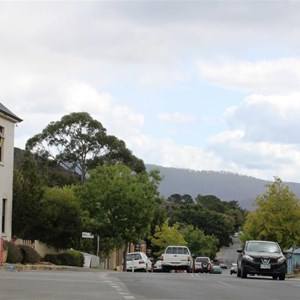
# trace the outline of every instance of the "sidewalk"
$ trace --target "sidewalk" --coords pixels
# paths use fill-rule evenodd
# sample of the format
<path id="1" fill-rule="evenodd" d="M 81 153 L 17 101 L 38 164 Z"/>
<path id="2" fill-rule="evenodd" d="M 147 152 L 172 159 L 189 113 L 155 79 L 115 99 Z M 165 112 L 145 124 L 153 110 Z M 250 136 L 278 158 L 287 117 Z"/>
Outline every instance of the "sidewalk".
<path id="1" fill-rule="evenodd" d="M 51 270 L 60 271 L 67 271 L 65 270 L 73 271 L 88 272 L 86 271 L 104 272 L 108 270 L 97 269 L 99 268 L 88 268 L 69 266 L 65 266 L 49 264 L 11 264 L 5 263 L 1 266 L 0 267 L 0 271 L 20 272 L 25 271 L 46 271 L 44 270 L 53 271 Z"/>

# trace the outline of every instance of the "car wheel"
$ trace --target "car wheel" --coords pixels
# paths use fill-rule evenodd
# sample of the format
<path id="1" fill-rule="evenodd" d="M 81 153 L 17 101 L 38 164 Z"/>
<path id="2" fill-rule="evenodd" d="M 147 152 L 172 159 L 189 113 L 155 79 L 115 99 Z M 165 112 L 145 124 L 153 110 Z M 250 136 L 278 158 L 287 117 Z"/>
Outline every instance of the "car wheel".
<path id="1" fill-rule="evenodd" d="M 273 280 L 277 280 L 278 276 L 277 278 L 277 275 L 274 275 L 272 276 Z"/>
<path id="2" fill-rule="evenodd" d="M 244 268 L 242 264 L 241 266 L 241 278 L 247 278 L 247 273 Z"/>
<path id="3" fill-rule="evenodd" d="M 283 273 L 279 275 L 279 280 L 285 280 L 285 273 Z"/>
<path id="4" fill-rule="evenodd" d="M 237 277 L 241 277 L 241 270 L 239 268 L 237 271 Z"/>
<path id="5" fill-rule="evenodd" d="M 232 272 L 230 272 L 230 275 L 232 275 Z"/>

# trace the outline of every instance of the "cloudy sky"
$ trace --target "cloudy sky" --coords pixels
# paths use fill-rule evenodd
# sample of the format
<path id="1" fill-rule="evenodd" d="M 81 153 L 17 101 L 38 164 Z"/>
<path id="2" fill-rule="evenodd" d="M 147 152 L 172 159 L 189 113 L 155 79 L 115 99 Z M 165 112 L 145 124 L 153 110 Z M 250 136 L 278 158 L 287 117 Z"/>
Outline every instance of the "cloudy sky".
<path id="1" fill-rule="evenodd" d="M 0 102 L 25 121 L 16 127 L 15 146 L 24 149 L 27 139 L 40 132 L 52 121 L 58 121 L 63 116 L 72 112 L 85 111 L 103 124 L 109 134 L 124 140 L 128 148 L 145 163 L 198 170 L 226 171 L 271 180 L 276 176 L 285 181 L 300 182 L 300 50 L 300 1 L 175 1 L 81 1 L 0 1 Z"/>

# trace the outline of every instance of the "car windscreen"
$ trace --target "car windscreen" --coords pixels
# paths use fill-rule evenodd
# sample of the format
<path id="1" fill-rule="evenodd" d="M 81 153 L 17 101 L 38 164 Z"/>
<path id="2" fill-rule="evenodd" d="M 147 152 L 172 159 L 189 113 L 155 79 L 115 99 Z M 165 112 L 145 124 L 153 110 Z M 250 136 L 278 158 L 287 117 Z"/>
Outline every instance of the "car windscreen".
<path id="1" fill-rule="evenodd" d="M 259 242 L 249 242 L 247 245 L 247 246 L 246 250 L 252 252 L 259 252 L 276 253 L 280 253 L 280 250 L 277 244 L 273 243 L 265 242 L 267 243 Z"/>

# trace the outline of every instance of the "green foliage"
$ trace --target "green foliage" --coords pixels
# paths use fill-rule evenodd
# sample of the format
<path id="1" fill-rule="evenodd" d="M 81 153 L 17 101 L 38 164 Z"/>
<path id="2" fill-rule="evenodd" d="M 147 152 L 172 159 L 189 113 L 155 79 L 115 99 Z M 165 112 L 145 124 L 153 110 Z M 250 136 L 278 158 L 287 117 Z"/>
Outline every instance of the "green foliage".
<path id="1" fill-rule="evenodd" d="M 184 239 L 184 235 L 183 234 L 180 230 L 180 225 L 176 222 L 173 226 L 169 226 L 168 221 L 165 221 L 161 227 L 157 226 L 156 227 L 155 233 L 152 239 L 151 240 L 151 244 L 152 242 L 153 246 L 159 249 L 155 254 L 156 255 L 161 255 L 164 251 L 167 246 L 172 245 L 180 245 L 184 246 L 187 245 L 187 241 Z"/>
<path id="2" fill-rule="evenodd" d="M 257 198 L 254 204 L 256 208 L 256 210 L 249 213 L 243 228 L 244 235 L 242 237 L 243 240 L 249 239 L 270 240 L 278 242 L 284 250 L 294 246 L 298 246 L 300 243 L 300 202 L 287 186 L 284 186 L 282 182 L 279 178 L 275 178 L 275 181 L 271 184 L 267 185 L 268 190 L 263 194 Z"/>
<path id="3" fill-rule="evenodd" d="M 3 243 L 3 249 L 6 250 L 8 249 L 8 241 L 4 240 Z"/>
<path id="4" fill-rule="evenodd" d="M 81 200 L 82 207 L 89 216 L 88 221 L 89 221 L 87 230 L 99 235 L 101 240 L 101 250 L 107 252 L 115 247 L 119 248 L 127 243 L 139 241 L 149 233 L 151 223 L 153 220 L 156 208 L 160 201 L 157 190 L 160 178 L 156 171 L 149 173 L 141 173 L 137 174 L 132 172 L 130 168 L 121 164 L 111 166 L 107 165 L 99 167 L 91 172 L 90 178 L 81 186 L 76 189 Z"/>
<path id="5" fill-rule="evenodd" d="M 13 198 L 14 202 L 12 214 L 12 230 L 14 234 L 24 239 L 34 240 L 35 239 L 39 239 L 40 235 L 38 229 L 38 227 L 43 221 L 41 217 L 42 206 L 40 201 L 44 192 L 44 184 L 43 177 L 37 164 L 30 153 L 26 152 L 21 163 L 19 168 L 14 170 L 13 193 Z"/>
<path id="6" fill-rule="evenodd" d="M 177 207 L 169 212 L 170 219 L 170 224 L 179 223 L 184 227 L 191 225 L 203 231 L 207 235 L 214 235 L 219 241 L 219 246 L 229 246 L 231 239 L 231 235 L 234 230 L 234 223 L 233 219 L 229 216 L 225 214 L 216 212 L 205 208 L 198 204 L 193 204 L 191 205 L 184 205 Z"/>
<path id="7" fill-rule="evenodd" d="M 226 204 L 214 195 L 207 195 L 203 196 L 199 195 L 196 198 L 196 202 L 204 208 L 217 212 L 221 213 L 225 213 L 226 211 Z"/>
<path id="8" fill-rule="evenodd" d="M 8 250 L 7 259 L 7 263 L 21 263 L 21 262 L 23 258 L 22 252 L 20 248 L 16 245 L 14 243 L 8 242 L 7 244 Z"/>
<path id="9" fill-rule="evenodd" d="M 134 171 L 138 172 L 145 171 L 145 167 L 142 161 L 133 156 L 130 150 L 127 149 L 124 142 L 113 136 L 107 136 L 106 130 L 99 121 L 95 120 L 86 112 L 76 112 L 62 117 L 60 121 L 50 123 L 41 133 L 36 135 L 27 141 L 26 145 L 26 149 L 32 151 L 41 157 L 55 160 L 59 165 L 63 165 L 69 170 L 81 174 L 81 182 L 84 182 L 89 169 L 94 167 L 99 164 L 108 163 L 124 163 L 132 167 Z"/>
<path id="10" fill-rule="evenodd" d="M 215 236 L 210 235 L 210 236 L 205 235 L 203 231 L 194 227 L 190 225 L 187 225 L 182 231 L 184 238 L 187 242 L 189 248 L 193 256 L 207 256 L 213 259 L 215 256 L 218 250 L 219 241 L 218 240 Z"/>
<path id="11" fill-rule="evenodd" d="M 77 245 L 81 236 L 83 220 L 83 214 L 82 214 L 79 201 L 75 195 L 72 187 L 66 187 L 62 188 L 46 188 L 42 201 L 43 210 L 41 214 L 43 221 L 39 228 L 39 234 L 40 232 L 39 240 L 57 248 L 68 248 Z"/>
<path id="12" fill-rule="evenodd" d="M 84 263 L 84 257 L 83 253 L 75 250 L 68 250 L 63 253 L 57 254 L 46 254 L 44 258 L 44 262 L 45 261 L 52 263 L 56 265 L 62 265 L 73 266 L 82 267 Z"/>
<path id="13" fill-rule="evenodd" d="M 41 261 L 41 257 L 37 252 L 36 250 L 29 246 L 25 245 L 17 245 L 17 246 L 20 250 L 22 254 L 22 261 L 20 262 L 27 264 L 25 263 L 29 263 L 32 264 L 37 263 Z"/>

